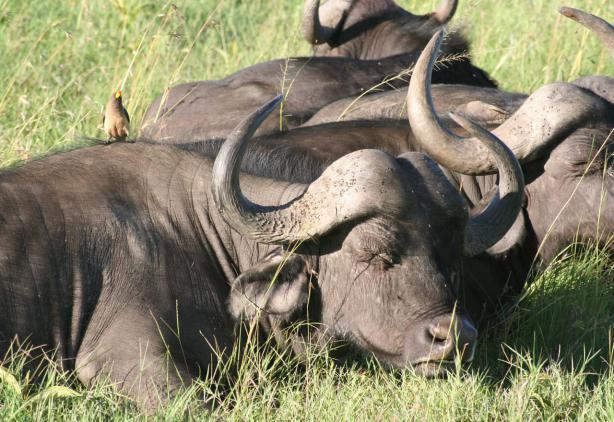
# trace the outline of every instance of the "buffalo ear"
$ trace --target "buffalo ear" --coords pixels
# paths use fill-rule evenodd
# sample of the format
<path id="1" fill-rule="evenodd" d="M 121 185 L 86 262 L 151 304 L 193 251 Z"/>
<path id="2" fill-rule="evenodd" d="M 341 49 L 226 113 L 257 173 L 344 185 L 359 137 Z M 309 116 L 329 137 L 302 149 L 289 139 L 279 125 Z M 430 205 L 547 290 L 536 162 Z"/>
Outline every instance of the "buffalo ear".
<path id="1" fill-rule="evenodd" d="M 260 312 L 288 318 L 292 314 L 306 305 L 309 297 L 310 279 L 312 273 L 309 269 L 306 261 L 300 256 L 278 250 L 268 255 L 254 266 L 237 277 L 232 283 L 229 304 L 229 310 L 234 318 L 251 318 Z"/>

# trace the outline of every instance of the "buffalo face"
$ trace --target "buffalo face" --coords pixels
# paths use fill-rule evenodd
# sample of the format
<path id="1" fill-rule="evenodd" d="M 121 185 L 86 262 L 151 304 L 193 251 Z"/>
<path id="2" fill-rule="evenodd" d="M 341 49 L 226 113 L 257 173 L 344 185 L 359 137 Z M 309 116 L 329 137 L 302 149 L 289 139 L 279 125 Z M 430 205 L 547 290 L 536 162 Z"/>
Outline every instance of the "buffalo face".
<path id="1" fill-rule="evenodd" d="M 464 360 L 470 359 L 475 345 L 476 332 L 471 323 L 455 306 L 454 283 L 462 257 L 478 254 L 498 241 L 514 222 L 520 209 L 524 186 L 520 168 L 511 151 L 491 134 L 460 116 L 454 116 L 455 120 L 480 140 L 496 159 L 500 175 L 499 188 L 483 212 L 469 217 L 465 203 L 433 160 L 420 153 L 407 153 L 396 158 L 378 150 L 360 150 L 342 157 L 330 165 L 316 181 L 302 188 L 303 193 L 285 204 L 265 206 L 252 202 L 243 195 L 239 185 L 239 169 L 246 143 L 278 102 L 277 98 L 253 114 L 238 126 L 222 147 L 213 167 L 212 194 L 221 216 L 239 232 L 262 243 L 282 245 L 299 245 L 298 253 L 289 258 L 269 257 L 241 275 L 234 283 L 230 303 L 231 311 L 235 317 L 255 316 L 260 309 L 269 328 L 279 327 L 298 318 L 320 323 L 324 337 L 345 340 L 375 355 L 388 364 L 399 367 L 414 366 L 427 375 L 434 375 L 443 362 L 451 361 L 459 350 Z M 280 185 L 280 193 L 288 189 L 287 185 Z M 318 304 L 318 309 L 310 309 L 310 303 Z M 316 292 L 313 302 L 309 295 Z"/>
<path id="2" fill-rule="evenodd" d="M 268 256 L 235 280 L 230 302 L 231 313 L 236 317 L 244 318 L 258 315 L 262 325 L 279 336 L 279 330 L 294 322 L 316 323 L 318 340 L 344 341 L 394 367 L 414 366 L 423 375 L 434 375 L 459 355 L 465 362 L 472 358 L 477 333 L 471 322 L 456 305 L 455 291 L 458 287 L 459 265 L 463 257 L 464 233 L 467 222 L 467 211 L 463 202 L 432 161 L 420 154 L 411 153 L 397 159 L 408 188 L 403 194 L 412 199 L 407 206 L 381 213 L 356 224 L 342 225 L 320 239 L 313 253 L 285 255 L 279 252 Z M 302 339 L 293 338 L 290 342 L 295 352 L 300 352 Z M 420 178 L 431 180 L 428 185 L 416 185 L 415 181 Z M 317 265 L 318 272 L 310 270 Z"/>
<path id="3" fill-rule="evenodd" d="M 322 259 L 319 282 L 322 303 L 321 318 L 328 335 L 335 339 L 343 339 L 376 356 L 383 362 L 395 367 L 413 366 L 426 375 L 432 375 L 442 367 L 441 362 L 453 361 L 458 352 L 465 362 L 471 359 L 476 342 L 476 331 L 470 321 L 456 305 L 457 276 L 462 255 L 463 228 L 466 221 L 452 216 L 438 217 L 421 222 L 392 220 L 382 217 L 355 226 L 343 240 L 341 249 Z M 453 226 L 456 230 L 442 230 L 445 220 Z"/>

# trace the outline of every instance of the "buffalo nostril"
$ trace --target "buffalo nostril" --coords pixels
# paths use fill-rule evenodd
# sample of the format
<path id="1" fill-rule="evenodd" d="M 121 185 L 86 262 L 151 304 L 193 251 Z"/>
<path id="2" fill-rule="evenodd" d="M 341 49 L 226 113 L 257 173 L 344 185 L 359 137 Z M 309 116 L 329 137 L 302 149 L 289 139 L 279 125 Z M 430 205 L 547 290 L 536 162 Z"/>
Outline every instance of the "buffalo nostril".
<path id="1" fill-rule="evenodd" d="M 405 357 L 411 364 L 434 363 L 443 363 L 448 364 L 458 359 L 462 362 L 468 362 L 472 360 L 477 341 L 477 332 L 470 320 L 462 315 L 452 314 L 446 314 L 424 321 L 418 325 L 408 334 L 405 352 Z"/>
<path id="2" fill-rule="evenodd" d="M 430 344 L 431 356 L 433 358 L 445 360 L 452 360 L 458 352 L 464 362 L 472 359 L 478 332 L 466 318 L 442 318 L 442 319 L 429 325 L 427 338 Z"/>
<path id="3" fill-rule="evenodd" d="M 445 360 L 449 359 L 454 350 L 453 334 L 449 324 L 433 324 L 428 327 L 428 333 L 427 338 L 430 344 L 431 358 Z"/>
<path id="4" fill-rule="evenodd" d="M 449 325 L 441 324 L 434 324 L 429 327 L 429 333 L 434 341 L 439 342 L 446 342 L 450 337 L 451 332 L 451 328 Z"/>

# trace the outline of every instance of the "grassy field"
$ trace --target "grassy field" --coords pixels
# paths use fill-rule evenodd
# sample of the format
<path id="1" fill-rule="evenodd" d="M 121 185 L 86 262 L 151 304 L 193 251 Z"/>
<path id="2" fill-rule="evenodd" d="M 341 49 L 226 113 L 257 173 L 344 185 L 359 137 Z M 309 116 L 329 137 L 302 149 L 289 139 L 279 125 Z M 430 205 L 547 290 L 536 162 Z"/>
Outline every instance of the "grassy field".
<path id="1" fill-rule="evenodd" d="M 274 355 L 254 356 L 243 364 L 238 381 L 222 403 L 216 402 L 213 414 L 203 413 L 200 396 L 219 397 L 216 377 L 185 390 L 158 418 L 289 419 L 462 420 L 614 420 L 614 289 L 612 263 L 598 251 L 569 252 L 535 279 L 532 285 L 499 325 L 482 334 L 476 362 L 443 380 L 427 381 L 407 372 L 388 372 L 371 362 L 361 366 L 337 366 L 324 356 L 313 356 L 304 371 L 297 371 L 293 363 Z M 160 1 L 130 0 L 99 1 L 77 0 L 0 1 L 0 165 L 5 166 L 53 151 L 77 147 L 79 135 L 101 136 L 101 108 L 113 91 L 121 86 L 126 93 L 126 103 L 136 129 L 147 104 L 167 86 L 188 80 L 219 78 L 248 65 L 269 59 L 309 54 L 309 48 L 297 35 L 301 6 L 300 0 L 188 0 L 175 2 L 176 7 Z M 464 0 L 453 22 L 463 26 L 473 45 L 472 57 L 507 89 L 528 92 L 545 83 L 599 73 L 612 75 L 613 61 L 588 32 L 555 13 L 558 2 L 542 0 Z M 17 359 L 0 376 L 0 420 L 36 420 L 45 419 L 86 420 L 141 418 L 135 407 L 107 384 L 89 391 L 51 368 L 41 386 L 33 387 L 18 375 L 20 363 Z M 563 4 L 581 8 L 613 20 L 614 8 L 608 0 L 570 0 Z M 404 0 L 398 3 L 415 12 L 428 12 L 437 1 Z"/>

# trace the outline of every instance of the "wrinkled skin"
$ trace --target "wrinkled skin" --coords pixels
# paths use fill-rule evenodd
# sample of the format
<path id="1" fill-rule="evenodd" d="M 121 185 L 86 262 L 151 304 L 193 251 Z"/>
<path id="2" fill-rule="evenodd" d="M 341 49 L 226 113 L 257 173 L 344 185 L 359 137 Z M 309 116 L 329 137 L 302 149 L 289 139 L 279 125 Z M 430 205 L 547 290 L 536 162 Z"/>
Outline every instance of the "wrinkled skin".
<path id="1" fill-rule="evenodd" d="M 212 347 L 227 352 L 234 343 L 232 316 L 244 317 L 254 313 L 250 294 L 277 326 L 291 320 L 306 320 L 305 303 L 313 303 L 318 312 L 309 315 L 309 322 L 321 322 L 318 338 L 346 341 L 367 353 L 373 353 L 389 365 L 403 367 L 413 364 L 425 375 L 437 374 L 440 360 L 454 359 L 456 340 L 466 345 L 463 358 L 470 359 L 477 335 L 470 322 L 456 306 L 453 285 L 457 284 L 467 214 L 465 204 L 430 158 L 414 153 L 395 158 L 382 152 L 366 150 L 345 158 L 346 168 L 371 170 L 374 180 L 381 178 L 384 199 L 396 203 L 394 209 L 344 224 L 314 242 L 306 242 L 281 273 L 275 292 L 267 293 L 272 268 L 279 268 L 279 248 L 252 241 L 231 228 L 221 217 L 212 202 L 210 188 L 212 162 L 201 156 L 166 145 L 120 143 L 77 150 L 42 159 L 0 174 L 0 310 L 0 352 L 4 354 L 13 338 L 54 354 L 54 358 L 64 369 L 74 369 L 80 381 L 88 385 L 107 377 L 146 411 L 168 400 L 173 391 L 205 371 L 216 360 Z M 245 175 L 241 178 L 244 193 L 266 205 L 283 204 L 303 193 L 305 186 Z"/>

